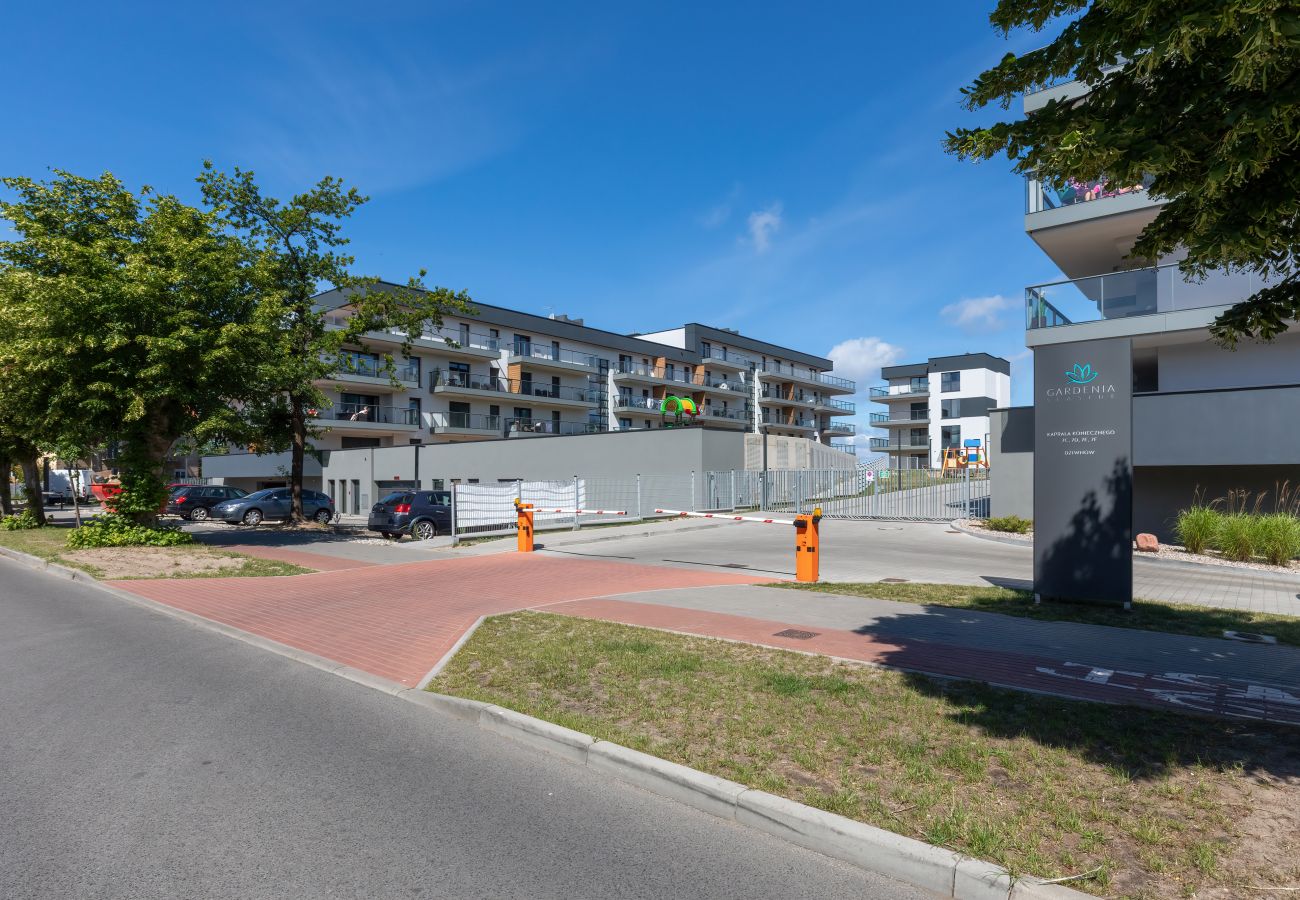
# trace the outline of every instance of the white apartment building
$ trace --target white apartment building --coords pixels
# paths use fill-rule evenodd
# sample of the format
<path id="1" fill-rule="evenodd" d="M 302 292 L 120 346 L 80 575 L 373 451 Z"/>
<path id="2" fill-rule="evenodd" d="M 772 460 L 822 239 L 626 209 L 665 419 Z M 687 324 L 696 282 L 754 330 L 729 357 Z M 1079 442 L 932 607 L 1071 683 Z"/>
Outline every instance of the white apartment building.
<path id="1" fill-rule="evenodd" d="M 567 316 L 545 317 L 476 302 L 477 315 L 450 317 L 412 342 L 408 356 L 399 358 L 403 335 L 371 332 L 349 353 L 348 364 L 320 384 L 328 399 L 312 423 L 325 431 L 315 443 L 319 450 L 346 450 L 695 426 L 805 438 L 832 446 L 832 438 L 853 438 L 855 405 L 842 397 L 855 393 L 853 382 L 831 375 L 831 360 L 697 323 L 649 334 L 627 335 L 594 328 Z M 285 462 L 273 454 L 244 460 L 240 472 L 223 470 L 235 460 L 208 457 L 204 469 L 241 485 L 282 482 Z M 349 313 L 346 292 L 329 291 L 316 298 L 332 327 L 343 327 Z M 383 353 L 394 355 L 395 377 L 383 370 Z"/>
<path id="2" fill-rule="evenodd" d="M 1008 405 L 1010 401 L 1010 362 L 982 352 L 955 356 L 934 357 L 924 362 L 883 367 L 880 373 L 887 384 L 870 389 L 870 400 L 884 405 L 888 411 L 870 413 L 871 427 L 885 430 L 887 436 L 870 438 L 870 450 L 888 454 L 890 468 L 939 468 L 942 464 L 944 450 L 962 448 L 966 442 L 978 440 L 980 448 L 987 447 L 990 429 L 990 410 Z"/>
<path id="3" fill-rule="evenodd" d="M 1031 178 L 1027 180 L 1026 233 L 1063 272 L 1062 280 L 1026 287 L 1026 345 L 1032 350 L 1087 341 L 1131 340 L 1133 510 L 1135 530 L 1170 537 L 1173 518 L 1199 492 L 1212 500 L 1231 489 L 1274 492 L 1278 483 L 1300 481 L 1300 453 L 1295 424 L 1300 418 L 1300 334 L 1295 328 L 1270 344 L 1243 342 L 1234 352 L 1216 345 L 1207 329 L 1219 314 L 1262 287 L 1251 275 L 1218 273 L 1199 283 L 1184 281 L 1176 266 L 1183 253 L 1148 264 L 1126 258 L 1141 230 L 1157 216 L 1161 203 L 1148 195 L 1143 184 L 1071 184 L 1058 191 Z M 1032 514 L 1032 407 L 1021 407 L 996 414 L 993 468 L 993 513 Z M 1024 109 L 1030 115 L 1054 99 L 1084 98 L 1089 86 L 1072 81 L 1025 96 Z"/>

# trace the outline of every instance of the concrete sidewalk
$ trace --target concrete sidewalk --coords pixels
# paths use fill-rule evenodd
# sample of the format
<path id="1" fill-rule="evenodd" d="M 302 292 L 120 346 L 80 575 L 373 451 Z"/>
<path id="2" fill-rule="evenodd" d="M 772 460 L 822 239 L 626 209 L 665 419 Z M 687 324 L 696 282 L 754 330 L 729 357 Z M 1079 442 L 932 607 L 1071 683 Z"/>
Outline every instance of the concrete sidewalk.
<path id="1" fill-rule="evenodd" d="M 719 586 L 704 590 L 666 590 L 553 605 L 547 611 L 858 660 L 908 670 L 1075 698 L 1300 725 L 1300 648 L 1264 646 L 1111 627 L 1037 621 L 989 613 L 756 586 Z M 781 635 L 792 628 L 805 636 Z"/>

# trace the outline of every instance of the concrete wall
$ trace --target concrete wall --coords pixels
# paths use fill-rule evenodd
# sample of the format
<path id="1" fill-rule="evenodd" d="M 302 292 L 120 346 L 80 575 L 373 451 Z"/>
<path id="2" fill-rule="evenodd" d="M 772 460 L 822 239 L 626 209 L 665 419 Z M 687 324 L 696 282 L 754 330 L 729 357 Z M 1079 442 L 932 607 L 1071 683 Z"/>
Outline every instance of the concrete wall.
<path id="1" fill-rule="evenodd" d="M 1300 422 L 1300 387 L 1282 387 L 1138 396 L 1134 397 L 1133 463 L 1138 466 L 1236 466 L 1300 464 L 1300 434 L 1295 423 Z M 1291 377 L 1300 378 L 1299 370 Z"/>
<path id="2" fill-rule="evenodd" d="M 994 410 L 990 413 L 989 449 L 990 453 L 990 500 L 992 516 L 1017 515 L 1030 520 L 1033 516 L 1033 487 L 1034 407 L 1014 407 Z"/>
<path id="3" fill-rule="evenodd" d="M 1225 349 L 1208 340 L 1157 347 L 1159 388 L 1160 392 L 1204 390 L 1300 383 L 1300 333 L 1287 332 L 1270 343 L 1251 344 L 1234 351 Z"/>
<path id="4" fill-rule="evenodd" d="M 499 481 L 568 479 L 576 475 L 623 477 L 739 469 L 745 468 L 745 433 L 695 427 L 605 433 L 601 434 L 510 439 L 454 444 L 422 445 L 419 449 L 419 487 L 430 488 L 437 479 L 449 486 L 453 481 L 490 483 Z M 382 494 L 395 487 L 416 486 L 416 446 L 326 452 L 322 478 L 326 492 L 334 482 L 336 498 L 347 513 L 358 508 L 362 513 Z M 355 502 L 351 494 L 353 481 L 357 482 Z M 346 496 L 338 484 L 348 484 Z"/>

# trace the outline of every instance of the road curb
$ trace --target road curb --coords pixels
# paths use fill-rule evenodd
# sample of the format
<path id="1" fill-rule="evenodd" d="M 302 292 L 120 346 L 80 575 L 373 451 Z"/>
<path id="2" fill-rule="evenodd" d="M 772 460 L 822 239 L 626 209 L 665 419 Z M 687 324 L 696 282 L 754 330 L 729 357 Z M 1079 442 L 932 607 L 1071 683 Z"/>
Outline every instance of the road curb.
<path id="1" fill-rule="evenodd" d="M 317 668 L 394 697 L 459 719 L 480 728 L 559 756 L 665 798 L 675 800 L 722 819 L 731 820 L 862 869 L 962 900 L 1096 900 L 1089 894 L 1029 878 L 1014 879 L 1005 869 L 926 843 L 733 782 L 499 706 L 411 687 L 98 582 L 88 575 L 5 547 L 0 554 L 28 567 L 87 584 L 114 597 Z"/>

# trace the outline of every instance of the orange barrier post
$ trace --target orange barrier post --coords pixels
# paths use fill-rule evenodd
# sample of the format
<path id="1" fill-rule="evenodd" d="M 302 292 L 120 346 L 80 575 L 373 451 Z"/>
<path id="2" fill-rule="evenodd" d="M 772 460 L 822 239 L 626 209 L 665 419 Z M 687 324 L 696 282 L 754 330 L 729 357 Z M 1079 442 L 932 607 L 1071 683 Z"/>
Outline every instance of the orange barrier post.
<path id="1" fill-rule="evenodd" d="M 530 503 L 522 503 L 516 500 L 515 504 L 517 512 L 518 552 L 534 552 L 534 505 Z"/>
<path id="2" fill-rule="evenodd" d="M 796 582 L 816 583 L 819 579 L 819 525 L 822 513 L 820 508 L 816 508 L 811 515 L 802 514 L 795 517 L 796 539 Z"/>

